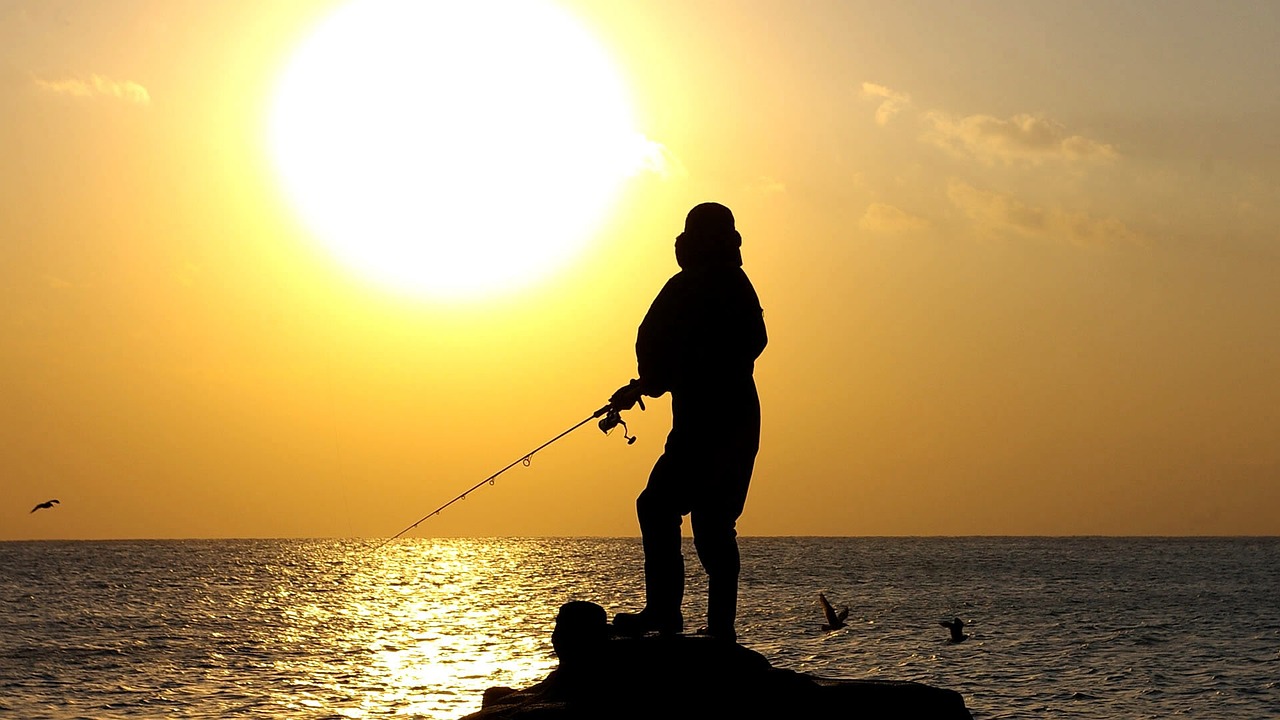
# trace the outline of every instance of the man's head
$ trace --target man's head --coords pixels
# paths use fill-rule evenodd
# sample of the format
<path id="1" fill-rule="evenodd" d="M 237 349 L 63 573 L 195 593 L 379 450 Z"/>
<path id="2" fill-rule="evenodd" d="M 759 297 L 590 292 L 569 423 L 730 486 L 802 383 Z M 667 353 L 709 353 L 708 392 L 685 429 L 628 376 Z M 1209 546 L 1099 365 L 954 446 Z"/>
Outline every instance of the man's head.
<path id="1" fill-rule="evenodd" d="M 686 216 L 684 231 L 676 238 L 676 255 L 678 264 L 685 269 L 702 266 L 727 264 L 741 266 L 741 236 L 736 229 L 733 214 L 726 206 L 713 202 L 704 202 L 693 207 Z"/>
<path id="2" fill-rule="evenodd" d="M 686 216 L 684 232 L 686 234 L 709 237 L 724 237 L 737 236 L 736 240 L 740 243 L 740 237 L 735 228 L 735 221 L 732 213 L 729 208 L 721 204 L 713 202 L 705 202 L 693 207 Z"/>

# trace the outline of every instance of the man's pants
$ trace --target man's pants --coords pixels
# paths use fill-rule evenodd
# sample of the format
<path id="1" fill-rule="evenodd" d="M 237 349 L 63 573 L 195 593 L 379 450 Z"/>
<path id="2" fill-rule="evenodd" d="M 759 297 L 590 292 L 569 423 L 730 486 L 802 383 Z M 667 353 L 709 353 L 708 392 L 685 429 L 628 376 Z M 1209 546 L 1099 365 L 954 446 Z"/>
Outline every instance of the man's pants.
<path id="1" fill-rule="evenodd" d="M 718 402 L 716 414 L 689 412 L 689 403 L 673 400 L 673 428 L 663 452 L 651 472 L 647 486 L 636 501 L 645 557 L 646 612 L 660 621 L 679 615 L 684 593 L 684 562 L 681 550 L 682 515 L 690 514 L 695 548 L 708 578 L 707 628 L 712 632 L 732 633 L 735 623 L 740 556 L 736 539 L 736 522 L 743 510 L 759 443 L 759 406 L 753 388 L 746 402 L 732 403 L 741 406 L 726 412 L 724 404 Z"/>

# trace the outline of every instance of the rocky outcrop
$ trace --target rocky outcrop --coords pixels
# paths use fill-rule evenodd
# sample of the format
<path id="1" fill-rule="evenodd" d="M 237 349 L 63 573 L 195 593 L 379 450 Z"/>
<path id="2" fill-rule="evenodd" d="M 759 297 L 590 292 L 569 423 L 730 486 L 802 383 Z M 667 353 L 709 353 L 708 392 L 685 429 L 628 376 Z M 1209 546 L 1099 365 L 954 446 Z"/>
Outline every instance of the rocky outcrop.
<path id="1" fill-rule="evenodd" d="M 561 665 L 541 682 L 527 689 L 492 688 L 486 691 L 482 709 L 463 720 L 661 719 L 762 718 L 910 718 L 914 720 L 972 720 L 959 693 L 912 682 L 844 680 L 828 679 L 772 667 L 763 655 L 735 643 L 702 636 L 648 636 L 636 638 L 612 637 L 602 608 L 591 603 L 570 603 L 562 607 L 553 640 Z"/>

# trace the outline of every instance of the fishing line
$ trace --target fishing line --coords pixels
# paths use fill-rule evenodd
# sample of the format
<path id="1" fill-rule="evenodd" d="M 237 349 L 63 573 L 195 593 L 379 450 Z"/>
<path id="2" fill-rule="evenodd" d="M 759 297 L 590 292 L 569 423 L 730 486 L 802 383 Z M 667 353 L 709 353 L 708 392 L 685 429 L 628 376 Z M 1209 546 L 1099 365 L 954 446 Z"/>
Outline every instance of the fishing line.
<path id="1" fill-rule="evenodd" d="M 494 485 L 497 477 L 519 464 L 528 467 L 535 454 L 591 421 L 600 418 L 598 426 L 601 431 L 607 434 L 620 424 L 623 428 L 623 434 L 629 446 L 635 442 L 636 437 L 628 434 L 626 423 L 622 419 L 619 410 L 609 403 L 589 416 L 477 483 L 375 547 L 369 554 L 374 554 L 390 543 L 455 503 L 466 499 L 469 494 L 486 485 Z M 643 401 L 638 401 L 642 411 L 644 407 Z"/>

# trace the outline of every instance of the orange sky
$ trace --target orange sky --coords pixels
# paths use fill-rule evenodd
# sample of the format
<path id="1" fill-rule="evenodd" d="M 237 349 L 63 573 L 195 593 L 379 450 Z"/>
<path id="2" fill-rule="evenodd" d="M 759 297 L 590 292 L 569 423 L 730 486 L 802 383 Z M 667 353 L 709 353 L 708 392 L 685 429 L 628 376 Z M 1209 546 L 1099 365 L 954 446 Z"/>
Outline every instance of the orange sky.
<path id="1" fill-rule="evenodd" d="M 589 414 L 634 373 L 634 327 L 675 265 L 670 245 L 691 205 L 714 199 L 733 207 L 772 339 L 756 370 L 764 411 L 762 450 L 740 531 L 745 535 L 1280 534 L 1280 95 L 1280 12 L 1273 3 L 992 2 L 968 10 L 943 2 L 561 2 L 610 53 L 627 85 L 638 130 L 663 160 L 632 176 L 581 254 L 517 292 L 449 302 L 409 297 L 351 270 L 324 248 L 283 196 L 266 133 L 277 80 L 293 50 L 339 2 L 17 1 L 0 8 L 0 531 L 0 539 L 389 535 Z M 627 417 L 637 444 L 584 427 L 414 532 L 423 535 L 637 535 L 633 504 L 671 421 L 666 397 Z M 55 496 L 61 506 L 30 515 L 32 505 Z"/>

